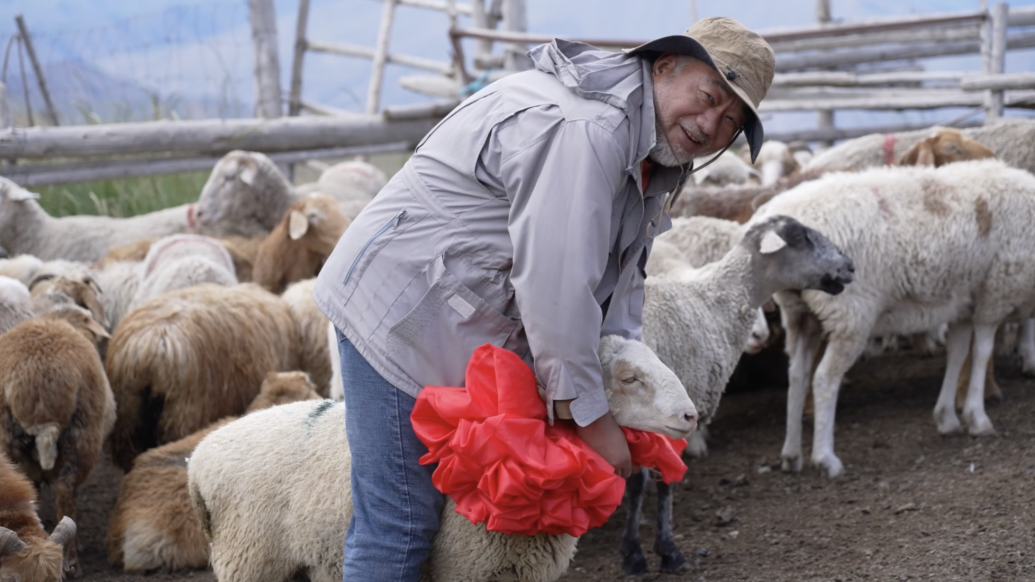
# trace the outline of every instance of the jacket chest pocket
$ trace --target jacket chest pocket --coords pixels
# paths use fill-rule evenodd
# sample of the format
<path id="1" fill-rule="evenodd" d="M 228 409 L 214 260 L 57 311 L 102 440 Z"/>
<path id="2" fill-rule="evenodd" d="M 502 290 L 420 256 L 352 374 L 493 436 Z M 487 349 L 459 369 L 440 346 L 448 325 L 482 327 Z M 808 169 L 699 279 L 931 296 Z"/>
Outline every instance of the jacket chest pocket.
<path id="1" fill-rule="evenodd" d="M 388 330 L 386 340 L 387 356 L 419 385 L 463 386 L 467 364 L 474 350 L 486 343 L 510 349 L 517 348 L 517 335 L 522 327 L 521 320 L 508 317 L 497 311 L 447 270 L 440 255 L 430 264 L 427 278 L 419 278 L 410 285 L 431 284 L 416 305 Z"/>

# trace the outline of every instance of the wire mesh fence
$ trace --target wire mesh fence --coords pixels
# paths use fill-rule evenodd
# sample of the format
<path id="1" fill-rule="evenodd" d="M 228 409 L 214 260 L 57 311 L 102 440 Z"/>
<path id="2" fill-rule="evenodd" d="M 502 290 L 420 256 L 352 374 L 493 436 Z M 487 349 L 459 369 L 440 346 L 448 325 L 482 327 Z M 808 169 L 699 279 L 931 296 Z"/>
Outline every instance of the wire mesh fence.
<path id="1" fill-rule="evenodd" d="M 31 21 L 27 23 L 53 101 L 63 125 L 157 119 L 250 117 L 254 91 L 250 74 L 252 55 L 247 3 L 236 0 L 176 5 L 98 26 L 41 32 L 33 31 Z M 44 102 L 31 67 L 17 43 L 9 43 L 10 32 L 2 38 L 7 48 L 2 79 L 7 85 L 12 112 L 16 125 L 26 125 L 31 110 L 38 125 L 43 119 Z M 6 24 L 1 30 L 14 30 Z"/>

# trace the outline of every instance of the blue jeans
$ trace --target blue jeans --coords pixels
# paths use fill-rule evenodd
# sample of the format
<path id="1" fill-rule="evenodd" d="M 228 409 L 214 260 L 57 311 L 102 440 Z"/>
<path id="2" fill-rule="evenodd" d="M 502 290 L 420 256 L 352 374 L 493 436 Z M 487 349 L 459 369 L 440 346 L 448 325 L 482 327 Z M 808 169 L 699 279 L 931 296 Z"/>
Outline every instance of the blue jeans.
<path id="1" fill-rule="evenodd" d="M 417 460 L 428 451 L 414 433 L 409 417 L 416 400 L 396 388 L 378 374 L 338 330 L 337 335 L 344 388 L 346 411 L 346 433 L 352 458 L 351 478 L 353 514 L 345 540 L 343 581 L 418 581 L 421 563 L 429 556 L 432 539 L 439 527 L 445 497 L 430 482 L 434 466 L 421 466 Z"/>

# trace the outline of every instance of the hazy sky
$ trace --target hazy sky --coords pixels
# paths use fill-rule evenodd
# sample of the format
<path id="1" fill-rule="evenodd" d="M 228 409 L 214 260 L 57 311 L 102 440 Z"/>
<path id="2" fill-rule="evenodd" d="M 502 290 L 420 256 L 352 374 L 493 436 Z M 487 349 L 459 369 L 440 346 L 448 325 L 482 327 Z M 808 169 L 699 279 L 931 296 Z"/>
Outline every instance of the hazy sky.
<path id="1" fill-rule="evenodd" d="M 188 99 L 217 92 L 250 104 L 253 93 L 251 48 L 245 0 L 202 2 L 186 0 L 148 0 L 142 3 L 119 0 L 0 0 L 0 39 L 5 41 L 14 29 L 13 14 L 23 13 L 32 32 L 40 37 L 42 59 L 48 63 L 77 58 L 111 76 L 155 83 L 155 90 Z M 691 2 L 684 0 L 527 0 L 528 30 L 561 36 L 645 39 L 681 32 L 691 23 Z M 311 54 L 306 57 L 303 94 L 308 100 L 356 111 L 363 109 L 370 71 L 369 60 Z M 374 46 L 382 3 L 376 0 L 311 0 L 308 38 Z M 814 20 L 815 0 L 696 0 L 698 16 L 730 15 L 752 28 L 761 29 L 809 24 Z M 399 7 L 393 32 L 390 50 L 445 61 L 449 56 L 446 15 L 413 7 Z M 850 20 L 878 16 L 969 11 L 978 9 L 977 0 L 831 0 L 833 18 Z M 276 0 L 283 88 L 288 87 L 298 1 Z M 412 103 L 426 99 L 397 87 L 398 77 L 424 73 L 390 65 L 386 75 L 384 103 Z M 980 70 L 977 57 L 931 60 L 929 69 Z M 1009 71 L 1035 71 L 1035 50 L 1011 54 L 1007 66 Z M 912 119 L 936 121 L 947 117 L 946 112 L 912 114 Z M 1033 5 L 1035 0 L 1013 0 L 1011 6 Z M 885 114 L 881 121 L 905 118 L 902 114 Z M 848 122 L 859 115 L 846 114 L 839 120 Z M 788 117 L 777 125 L 792 123 Z"/>

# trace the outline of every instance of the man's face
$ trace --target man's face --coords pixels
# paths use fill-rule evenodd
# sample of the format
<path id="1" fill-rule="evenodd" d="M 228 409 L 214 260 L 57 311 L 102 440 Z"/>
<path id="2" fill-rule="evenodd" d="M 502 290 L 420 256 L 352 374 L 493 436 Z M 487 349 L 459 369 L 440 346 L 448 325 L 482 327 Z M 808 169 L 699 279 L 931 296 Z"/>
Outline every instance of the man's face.
<path id="1" fill-rule="evenodd" d="M 745 106 L 738 96 L 729 89 L 718 72 L 702 61 L 669 53 L 656 60 L 653 67 L 654 95 L 656 105 L 657 143 L 651 154 L 652 160 L 667 166 L 684 165 L 699 157 L 714 153 L 727 145 L 746 120 Z"/>

